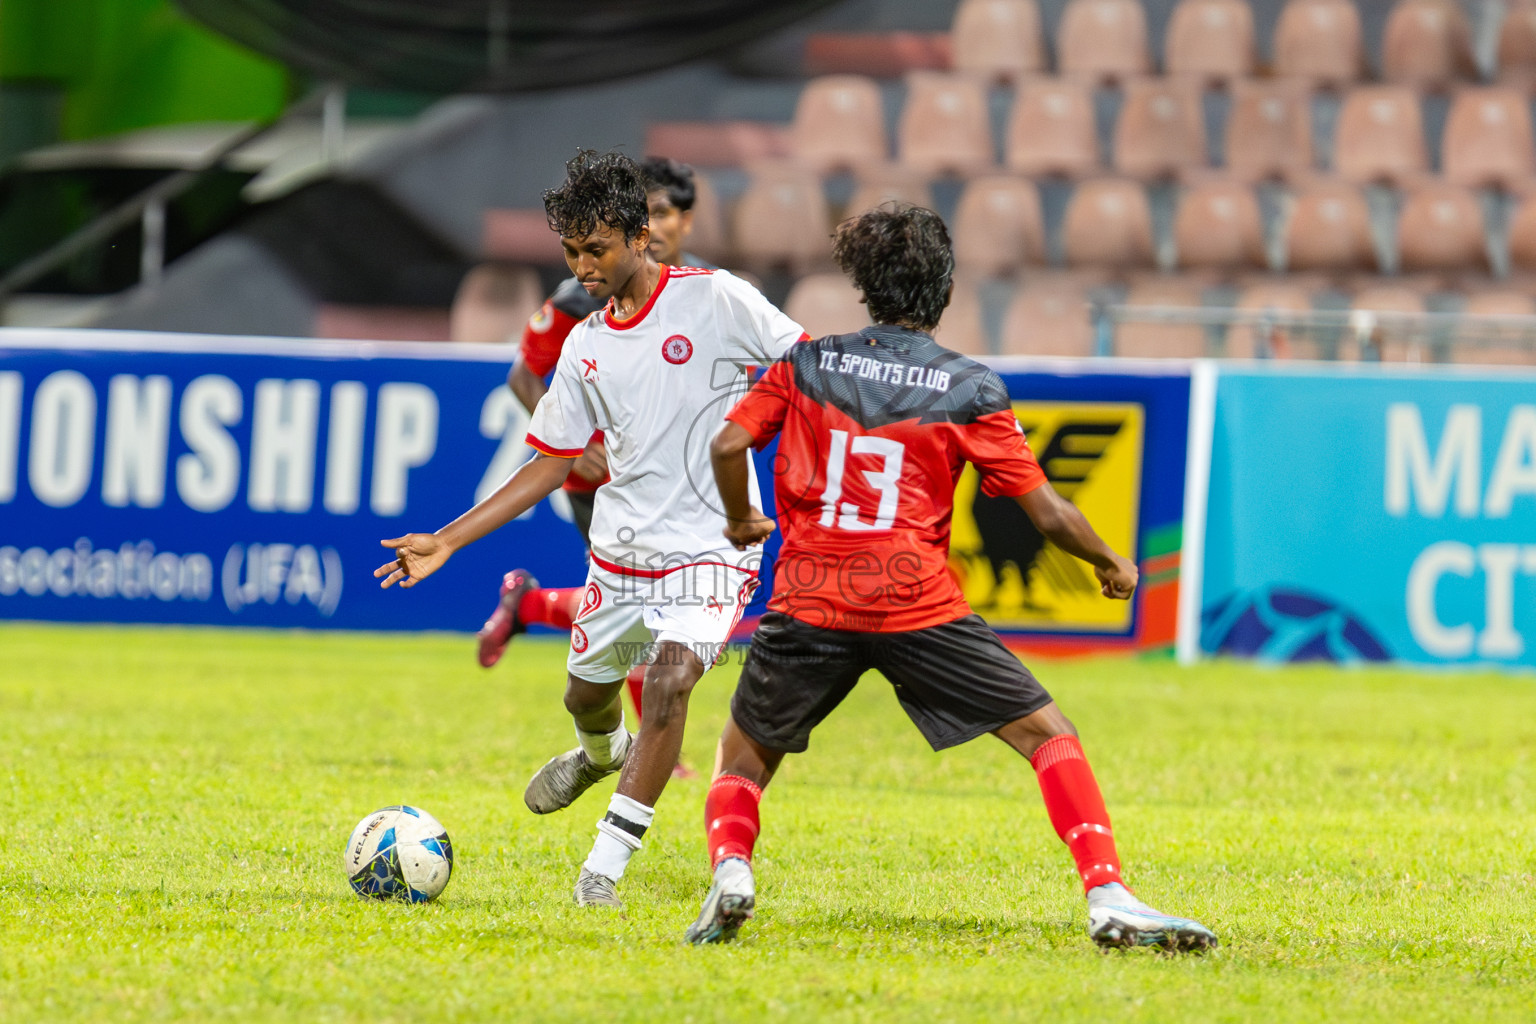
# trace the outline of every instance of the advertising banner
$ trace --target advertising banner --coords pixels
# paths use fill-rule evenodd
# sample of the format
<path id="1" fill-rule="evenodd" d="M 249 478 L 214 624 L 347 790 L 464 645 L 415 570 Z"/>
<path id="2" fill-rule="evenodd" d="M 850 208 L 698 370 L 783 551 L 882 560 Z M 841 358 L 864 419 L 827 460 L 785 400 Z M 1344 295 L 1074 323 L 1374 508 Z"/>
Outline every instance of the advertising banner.
<path id="1" fill-rule="evenodd" d="M 418 589 L 381 591 L 371 573 L 390 556 L 379 539 L 436 529 L 488 494 L 532 453 L 523 442 L 528 417 L 504 384 L 511 350 L 485 346 L 311 341 L 90 332 L 0 330 L 0 618 L 71 621 L 162 622 L 319 628 L 474 630 L 491 610 L 502 573 L 520 566 L 551 586 L 578 586 L 585 576 L 584 550 L 562 494 L 465 550 Z M 1001 630 L 1073 650 L 1172 643 L 1181 533 L 1189 380 L 1179 364 L 999 362 L 1023 426 L 1054 485 L 1087 513 L 1110 542 L 1143 566 L 1143 592 L 1130 604 L 1103 601 L 1089 569 L 1046 544 L 1013 502 L 982 497 L 969 471 L 958 488 L 951 563 L 976 608 Z M 760 611 L 772 584 L 767 574 L 750 614 Z M 772 450 L 759 456 L 759 475 L 767 481 Z"/>
<path id="2" fill-rule="evenodd" d="M 1536 666 L 1536 375 L 1516 370 L 1472 374 L 1448 369 L 1223 370 L 1217 384 L 1205 539 L 1201 642 L 1203 650 L 1278 660 L 1476 662 Z"/>

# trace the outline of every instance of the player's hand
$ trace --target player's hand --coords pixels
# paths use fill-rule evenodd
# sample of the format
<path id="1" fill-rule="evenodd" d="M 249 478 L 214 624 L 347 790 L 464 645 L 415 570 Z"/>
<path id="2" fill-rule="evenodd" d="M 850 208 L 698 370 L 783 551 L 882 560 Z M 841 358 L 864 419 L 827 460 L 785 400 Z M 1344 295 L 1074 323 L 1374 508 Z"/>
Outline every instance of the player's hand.
<path id="1" fill-rule="evenodd" d="M 590 440 L 583 452 L 573 463 L 570 471 L 589 484 L 600 484 L 608 475 L 608 467 L 605 447 L 601 440 Z"/>
<path id="2" fill-rule="evenodd" d="M 774 521 L 765 517 L 759 509 L 752 507 L 746 520 L 729 520 L 723 536 L 738 550 L 744 550 L 761 544 L 777 529 Z"/>
<path id="3" fill-rule="evenodd" d="M 1139 582 L 1139 572 L 1135 565 L 1128 560 L 1117 556 L 1115 566 L 1110 569 L 1095 566 L 1095 574 L 1101 585 L 1101 594 L 1107 598 L 1119 600 L 1129 600 Z"/>
<path id="4" fill-rule="evenodd" d="M 385 577 L 380 587 L 387 588 L 398 582 L 405 588 L 412 587 L 441 567 L 453 553 L 451 548 L 434 533 L 411 533 L 399 538 L 382 540 L 381 545 L 395 550 L 396 558 L 374 570 L 374 577 Z"/>

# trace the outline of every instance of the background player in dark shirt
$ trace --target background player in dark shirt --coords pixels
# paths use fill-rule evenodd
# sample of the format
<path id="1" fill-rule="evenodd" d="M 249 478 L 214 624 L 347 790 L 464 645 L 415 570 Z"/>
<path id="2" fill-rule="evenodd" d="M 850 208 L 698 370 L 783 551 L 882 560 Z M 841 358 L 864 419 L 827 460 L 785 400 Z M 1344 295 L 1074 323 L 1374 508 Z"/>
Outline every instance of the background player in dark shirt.
<path id="1" fill-rule="evenodd" d="M 806 750 L 809 735 L 871 668 L 890 679 L 901 705 L 936 750 L 991 732 L 1032 761 L 1052 824 L 1075 860 L 1088 899 L 1090 935 L 1101 945 L 1159 945 L 1174 949 L 1207 948 L 1217 940 L 1206 926 L 1153 910 L 1125 889 L 1105 804 L 1072 725 L 1033 676 L 970 609 L 946 566 L 954 489 L 966 462 L 976 464 L 985 494 L 1014 497 L 1044 537 L 1093 566 L 1105 598 L 1128 600 L 1139 581 L 1137 567 L 1108 547 L 1077 509 L 1054 492 L 1030 451 L 1000 377 L 983 365 L 939 346 L 931 337 L 951 292 L 953 260 L 947 231 L 936 213 L 912 207 L 882 207 L 839 227 L 833 256 L 864 295 L 874 327 L 793 347 L 728 416 L 711 449 L 715 474 L 729 523 L 726 535 L 739 549 L 761 543 L 775 527 L 747 502 L 747 449 L 780 437 L 774 492 L 785 535 L 768 612 L 755 632 L 721 741 L 717 775 L 706 802 L 706 828 L 715 881 L 687 938 L 694 943 L 728 941 L 753 910 L 755 895 L 750 859 L 759 827 L 759 797 L 786 753 Z"/>

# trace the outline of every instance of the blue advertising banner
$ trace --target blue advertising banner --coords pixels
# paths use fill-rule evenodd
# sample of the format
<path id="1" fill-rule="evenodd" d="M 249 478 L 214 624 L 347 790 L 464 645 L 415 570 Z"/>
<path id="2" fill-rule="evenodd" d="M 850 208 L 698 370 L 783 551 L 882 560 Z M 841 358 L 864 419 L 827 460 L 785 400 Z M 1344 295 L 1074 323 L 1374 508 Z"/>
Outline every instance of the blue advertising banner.
<path id="1" fill-rule="evenodd" d="M 1536 666 L 1536 375 L 1521 371 L 1467 373 L 1445 368 L 1400 369 L 1222 371 L 1217 385 L 1206 532 L 1201 645 L 1204 650 L 1279 660 L 1475 662 Z"/>
<path id="2" fill-rule="evenodd" d="M 380 591 L 371 573 L 390 556 L 378 540 L 440 527 L 494 489 L 532 452 L 523 442 L 528 417 L 504 384 L 511 349 L 466 345 L 306 341 L 107 332 L 0 331 L 0 618 L 363 629 L 476 629 L 492 609 L 502 573 L 521 566 L 550 586 L 579 586 L 585 575 L 584 549 L 561 494 L 461 553 L 420 589 Z M 962 480 L 954 563 L 981 611 L 1006 630 L 1088 642 L 1170 644 L 1176 593 L 1189 387 L 1187 370 L 1176 364 L 998 362 L 1023 424 L 1055 485 L 1119 537 L 1115 544 L 1151 567 L 1144 596 L 1130 607 L 1097 600 L 1094 580 L 1021 536 L 1017 509 L 993 509 Z M 759 474 L 767 481 L 772 450 L 759 456 Z M 759 612 L 772 584 L 767 573 L 754 609 Z"/>

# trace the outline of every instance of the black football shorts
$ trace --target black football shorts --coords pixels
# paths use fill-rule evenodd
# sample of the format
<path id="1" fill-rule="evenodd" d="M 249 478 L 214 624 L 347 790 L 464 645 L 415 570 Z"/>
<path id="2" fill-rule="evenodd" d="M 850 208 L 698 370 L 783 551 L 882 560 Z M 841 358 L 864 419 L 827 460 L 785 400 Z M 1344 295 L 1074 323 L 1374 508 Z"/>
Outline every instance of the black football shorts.
<path id="1" fill-rule="evenodd" d="M 869 633 L 817 628 L 778 612 L 768 612 L 756 630 L 732 702 L 732 717 L 748 736 L 769 749 L 788 752 L 806 751 L 811 731 L 837 707 L 867 670 L 878 670 L 891 683 L 904 710 L 935 750 L 958 745 L 1043 708 L 1052 698 L 977 614 L 937 626 L 904 633 Z"/>

